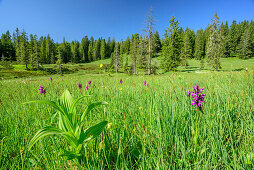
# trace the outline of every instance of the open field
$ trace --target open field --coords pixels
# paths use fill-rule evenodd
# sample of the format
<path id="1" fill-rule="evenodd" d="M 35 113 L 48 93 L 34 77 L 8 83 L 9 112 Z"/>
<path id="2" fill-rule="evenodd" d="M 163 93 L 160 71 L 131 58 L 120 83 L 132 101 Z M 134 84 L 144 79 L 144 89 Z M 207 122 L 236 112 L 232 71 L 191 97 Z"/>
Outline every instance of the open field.
<path id="1" fill-rule="evenodd" d="M 254 91 L 253 80 L 254 59 L 244 60 L 232 58 L 222 60 L 222 71 L 216 72 L 209 70 L 199 71 L 199 61 L 191 60 L 190 65 L 187 69 L 180 67 L 178 72 L 172 72 L 164 74 L 148 76 L 147 75 L 133 76 L 122 74 L 109 74 L 91 69 L 78 71 L 62 76 L 54 75 L 34 76 L 22 78 L 10 79 L 12 75 L 4 76 L 9 79 L 0 80 L 0 165 L 1 169 L 11 169 L 20 168 L 29 169 L 33 168 L 40 169 L 60 169 L 77 167 L 74 163 L 59 156 L 62 147 L 66 147 L 66 141 L 59 136 L 47 137 L 38 141 L 29 153 L 26 146 L 35 133 L 41 128 L 48 125 L 56 126 L 55 109 L 45 105 L 36 104 L 24 105 L 22 103 L 33 100 L 49 100 L 56 101 L 65 89 L 69 89 L 74 98 L 87 94 L 92 96 L 80 102 L 77 107 L 79 113 L 85 110 L 86 104 L 95 101 L 108 101 L 108 105 L 98 107 L 89 114 L 85 121 L 87 127 L 106 119 L 113 125 L 109 128 L 105 128 L 103 142 L 101 136 L 87 143 L 85 153 L 86 158 L 82 166 L 95 169 L 99 168 L 140 169 L 195 169 L 199 168 L 204 169 L 249 169 L 253 168 L 254 154 L 254 126 L 253 95 Z M 198 135 L 196 147 L 194 143 L 197 110 L 195 106 L 191 105 L 191 99 L 187 97 L 187 92 L 196 84 L 204 88 L 205 100 L 203 106 L 204 114 L 200 114 Z M 110 60 L 105 60 L 86 64 L 80 64 L 80 67 L 99 67 L 100 63 L 106 64 Z M 38 88 L 43 85 L 47 90 L 46 95 L 40 95 Z M 92 81 L 91 88 L 85 91 L 85 86 L 90 79 Z M 77 85 L 80 81 L 83 85 L 81 93 Z M 151 86 L 144 86 L 144 80 Z M 118 82 L 123 79 L 123 85 Z M 54 78 L 51 83 L 50 77 Z"/>

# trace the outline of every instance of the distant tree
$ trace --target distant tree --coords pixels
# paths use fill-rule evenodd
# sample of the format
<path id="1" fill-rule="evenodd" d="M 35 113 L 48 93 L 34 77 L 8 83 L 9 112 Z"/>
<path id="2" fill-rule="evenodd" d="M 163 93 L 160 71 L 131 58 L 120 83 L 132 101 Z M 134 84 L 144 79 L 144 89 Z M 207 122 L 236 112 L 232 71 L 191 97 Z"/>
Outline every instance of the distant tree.
<path id="1" fill-rule="evenodd" d="M 228 23 L 226 20 L 226 24 L 222 24 L 224 23 L 222 22 L 219 30 L 221 35 L 222 41 L 223 57 L 230 57 L 230 53 L 229 40 L 229 32 Z"/>
<path id="2" fill-rule="evenodd" d="M 93 43 L 91 42 L 89 43 L 88 54 L 88 60 L 89 62 L 93 61 L 93 50 L 94 52 L 93 47 Z"/>
<path id="3" fill-rule="evenodd" d="M 28 47 L 28 39 L 27 34 L 23 29 L 23 33 L 22 31 L 20 38 L 19 36 L 19 45 L 17 51 L 18 57 L 18 61 L 23 64 L 25 64 L 26 69 L 27 69 L 27 65 L 29 61 L 28 54 L 27 45 Z"/>
<path id="4" fill-rule="evenodd" d="M 139 62 L 138 56 L 139 40 L 139 34 L 137 33 L 135 34 L 131 37 L 131 43 L 130 52 L 132 60 L 132 68 L 135 69 L 131 71 L 134 72 L 137 74 L 138 72 L 138 60 Z"/>
<path id="5" fill-rule="evenodd" d="M 206 53 L 208 61 L 214 68 L 217 72 L 220 67 L 221 69 L 220 59 L 223 55 L 224 49 L 223 51 L 222 37 L 219 31 L 219 19 L 217 15 L 217 14 L 216 10 L 214 16 L 212 19 L 212 27 L 210 36 L 208 42 L 207 47 L 207 51 Z"/>
<path id="6" fill-rule="evenodd" d="M 179 24 L 178 20 L 175 20 L 175 16 L 173 15 L 169 22 L 170 22 L 170 28 L 167 28 L 164 35 L 165 37 L 164 41 L 163 39 L 162 53 L 164 57 L 162 64 L 162 68 L 166 71 L 173 70 L 174 72 L 179 65 L 181 60 L 180 56 L 181 52 L 181 48 L 182 42 L 181 33 L 179 29 Z"/>
<path id="7" fill-rule="evenodd" d="M 139 68 L 147 69 L 148 68 L 149 60 L 148 62 L 149 58 L 149 47 L 148 49 L 149 43 L 149 38 L 148 36 L 144 36 L 140 35 L 138 49 L 138 58 Z M 152 72 L 148 73 L 151 74 L 151 73 Z"/>
<path id="8" fill-rule="evenodd" d="M 153 47 L 153 51 L 154 53 L 158 53 L 161 49 L 162 45 L 161 46 L 161 42 L 158 31 L 157 31 L 153 34 L 153 38 L 152 38 L 154 46 Z"/>
<path id="9" fill-rule="evenodd" d="M 101 40 L 100 50 L 100 54 L 101 58 L 100 57 L 101 60 L 105 59 L 106 55 L 106 43 L 104 38 L 103 40 Z"/>
<path id="10" fill-rule="evenodd" d="M 123 51 L 125 54 L 129 54 L 130 50 L 130 39 L 128 35 L 127 37 L 123 44 Z"/>
<path id="11" fill-rule="evenodd" d="M 113 53 L 115 48 L 115 42 L 116 44 L 114 36 L 110 43 L 110 53 Z"/>
<path id="12" fill-rule="evenodd" d="M 85 38 L 83 37 L 79 46 L 79 53 L 81 57 L 81 62 L 85 62 L 86 58 L 85 60 Z"/>
<path id="13" fill-rule="evenodd" d="M 79 63 L 80 62 L 79 47 L 79 42 L 75 40 L 76 41 L 72 41 L 71 46 L 72 59 L 70 60 L 74 63 Z"/>
<path id="14" fill-rule="evenodd" d="M 95 61 L 101 58 L 100 54 L 100 50 L 101 42 L 100 37 L 99 39 L 95 41 L 94 51 L 93 56 L 93 60 Z"/>
<path id="15" fill-rule="evenodd" d="M 195 47 L 195 54 L 194 54 L 196 59 L 199 60 L 200 60 L 201 64 L 200 69 L 203 69 L 204 68 L 204 64 L 205 50 L 205 40 L 204 33 L 203 29 L 199 29 L 201 30 L 198 30 L 196 34 Z"/>
<path id="16" fill-rule="evenodd" d="M 61 52 L 62 54 L 63 50 L 60 45 L 57 47 L 58 51 L 57 62 L 56 62 L 59 66 L 59 70 L 61 77 L 63 75 L 62 70 L 62 65 L 61 67 L 62 61 Z"/>
<path id="17" fill-rule="evenodd" d="M 253 57 L 254 53 L 253 52 L 253 46 L 251 36 L 251 32 L 249 28 L 247 30 L 246 28 L 241 38 L 239 45 L 237 47 L 237 56 L 242 59 L 245 59 Z"/>
<path id="18" fill-rule="evenodd" d="M 193 54 L 192 39 L 192 37 L 191 30 L 187 27 L 184 33 L 183 40 L 183 47 L 181 53 L 182 63 L 185 67 L 186 69 L 188 65 L 188 60 L 186 60 L 192 58 Z"/>

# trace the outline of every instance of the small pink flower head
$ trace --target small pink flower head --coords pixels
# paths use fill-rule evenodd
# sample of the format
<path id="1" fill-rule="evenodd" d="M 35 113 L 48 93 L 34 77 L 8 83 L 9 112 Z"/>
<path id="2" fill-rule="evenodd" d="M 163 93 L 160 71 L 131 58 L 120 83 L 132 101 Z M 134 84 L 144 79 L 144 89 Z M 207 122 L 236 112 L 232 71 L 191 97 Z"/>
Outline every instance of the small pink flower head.
<path id="1" fill-rule="evenodd" d="M 80 83 L 77 84 L 79 88 L 80 90 L 82 88 L 82 84 Z"/>
<path id="2" fill-rule="evenodd" d="M 52 81 L 52 77 L 50 77 L 51 83 Z"/>
<path id="3" fill-rule="evenodd" d="M 144 86 L 146 86 L 146 81 L 144 81 Z"/>
<path id="4" fill-rule="evenodd" d="M 87 90 L 91 87 L 87 85 L 86 87 L 86 91 Z"/>
<path id="5" fill-rule="evenodd" d="M 91 81 L 89 81 L 88 84 L 89 85 L 93 82 Z"/>
<path id="6" fill-rule="evenodd" d="M 123 82 L 121 78 L 120 80 L 120 84 L 124 83 Z"/>
<path id="7" fill-rule="evenodd" d="M 193 92 L 190 91 L 190 89 L 187 93 L 187 97 L 191 97 L 190 96 L 193 98 L 192 105 L 195 105 L 201 107 L 201 103 L 205 101 L 204 100 L 205 95 L 203 94 L 202 94 L 204 90 L 203 87 L 201 90 L 197 84 L 193 87 Z"/>
<path id="8" fill-rule="evenodd" d="M 44 96 L 46 92 L 46 88 L 45 90 L 43 86 L 40 86 L 40 89 L 39 89 L 41 96 L 43 94 Z"/>

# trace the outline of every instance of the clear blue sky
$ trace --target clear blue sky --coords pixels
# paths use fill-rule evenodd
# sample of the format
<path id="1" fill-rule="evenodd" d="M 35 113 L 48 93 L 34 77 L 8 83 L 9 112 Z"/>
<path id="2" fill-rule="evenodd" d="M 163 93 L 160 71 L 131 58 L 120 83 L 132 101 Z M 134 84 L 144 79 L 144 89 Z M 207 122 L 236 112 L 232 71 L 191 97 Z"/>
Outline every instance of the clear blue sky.
<path id="1" fill-rule="evenodd" d="M 157 21 L 155 27 L 159 32 L 161 37 L 164 33 L 164 31 L 169 25 L 169 20 L 174 13 L 180 24 L 184 28 L 188 27 L 194 30 L 206 27 L 210 22 L 216 9 L 221 22 L 227 20 L 231 24 L 232 20 L 240 21 L 245 20 L 254 20 L 254 0 L 167 0 L 0 0 L 0 33 L 3 33 L 7 30 L 14 31 L 16 27 L 24 28 L 26 32 L 43 36 L 49 33 L 55 42 L 61 42 L 64 36 L 67 41 L 78 40 L 80 41 L 83 36 L 88 35 L 89 39 L 92 34 L 96 39 L 99 37 L 107 38 L 108 37 L 115 37 L 118 41 L 137 32 L 141 34 L 144 24 L 145 17 L 148 13 L 151 4 Z"/>

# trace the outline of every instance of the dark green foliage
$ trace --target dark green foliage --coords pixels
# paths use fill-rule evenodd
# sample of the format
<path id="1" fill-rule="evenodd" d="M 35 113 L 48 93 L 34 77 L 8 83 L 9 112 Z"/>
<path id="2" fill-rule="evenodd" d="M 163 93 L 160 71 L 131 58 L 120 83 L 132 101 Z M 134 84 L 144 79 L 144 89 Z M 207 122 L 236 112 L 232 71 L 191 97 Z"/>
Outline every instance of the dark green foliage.
<path id="1" fill-rule="evenodd" d="M 169 22 L 170 22 L 170 27 L 165 30 L 165 35 L 164 33 L 165 38 L 163 41 L 162 51 L 164 58 L 163 62 L 162 63 L 162 68 L 166 71 L 173 70 L 173 71 L 177 69 L 177 68 L 180 64 L 181 58 L 180 59 L 182 40 L 181 34 L 178 24 L 179 26 L 179 24 L 178 20 L 175 20 L 174 14 Z"/>
<path id="2" fill-rule="evenodd" d="M 240 58 L 245 59 L 253 57 L 254 52 L 253 51 L 253 43 L 251 37 L 251 32 L 249 27 L 247 30 L 246 28 L 241 38 L 239 45 L 237 47 L 237 56 Z"/>
<path id="3" fill-rule="evenodd" d="M 220 67 L 221 69 L 220 58 L 224 55 L 223 42 L 222 35 L 220 34 L 219 29 L 219 19 L 217 15 L 217 14 L 216 10 L 214 16 L 212 19 L 212 26 L 210 31 L 211 31 L 208 41 L 207 46 L 206 52 L 207 58 L 208 63 L 212 65 L 213 69 L 214 68 L 217 72 Z"/>

